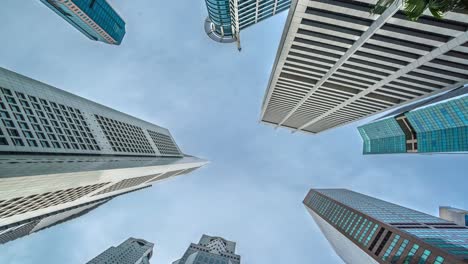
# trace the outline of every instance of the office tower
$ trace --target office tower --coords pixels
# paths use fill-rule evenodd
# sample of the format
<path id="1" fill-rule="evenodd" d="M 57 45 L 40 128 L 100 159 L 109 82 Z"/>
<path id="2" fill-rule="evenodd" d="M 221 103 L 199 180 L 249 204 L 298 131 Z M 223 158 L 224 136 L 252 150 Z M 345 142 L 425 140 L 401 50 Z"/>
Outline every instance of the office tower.
<path id="1" fill-rule="evenodd" d="M 190 264 L 205 263 L 228 264 L 240 264 L 240 256 L 235 253 L 236 243 L 231 241 L 226 240 L 220 237 L 214 237 L 206 235 L 203 235 L 198 244 L 191 243 L 191 244 L 185 253 L 182 258 L 172 263 L 173 264 Z"/>
<path id="2" fill-rule="evenodd" d="M 237 42 L 238 48 L 240 51 L 240 31 L 263 20 L 275 15 L 289 8 L 291 4 L 291 0 L 228 0 L 205 0 L 209 17 L 205 21 L 205 30 L 209 37 L 217 42 L 228 43 Z"/>
<path id="3" fill-rule="evenodd" d="M 468 226 L 468 211 L 466 210 L 459 209 L 448 206 L 440 206 L 439 209 L 439 217 L 448 221 L 454 222 L 458 225 L 463 226 Z"/>
<path id="4" fill-rule="evenodd" d="M 363 154 L 407 153 L 458 152 L 468 152 L 468 85 L 402 108 L 395 111 L 377 120 L 358 128 L 364 143 L 363 142 Z"/>
<path id="5" fill-rule="evenodd" d="M 32 232 L 57 220 L 67 218 L 109 200 L 115 196 L 148 187 L 152 184 L 171 177 L 186 174 L 204 165 L 206 161 L 183 153 L 177 145 L 168 130 L 85 99 L 7 70 L 0 67 L 0 241 L 5 242 Z"/>
<path id="6" fill-rule="evenodd" d="M 116 247 L 111 247 L 87 263 L 90 264 L 100 264 L 105 263 L 112 264 L 110 263 L 121 264 L 150 264 L 149 260 L 152 258 L 154 244 L 149 242 L 142 239 L 129 238 L 118 246 Z"/>
<path id="7" fill-rule="evenodd" d="M 381 15 L 369 14 L 377 0 L 297 0 L 292 3 L 264 100 L 261 112 L 261 122 L 277 127 L 284 127 L 296 132 L 317 133 L 358 120 L 383 111 L 458 87 L 468 82 L 468 14 L 450 12 L 442 19 L 436 19 L 427 14 L 415 22 L 409 21 L 401 9 L 401 1 L 397 1 Z"/>
<path id="8" fill-rule="evenodd" d="M 125 23 L 119 15 L 109 4 L 106 0 L 41 0 L 44 4 L 86 36 L 92 40 L 104 42 L 109 44 L 120 45 L 121 42 L 125 34 Z"/>
<path id="9" fill-rule="evenodd" d="M 345 189 L 311 189 L 303 202 L 309 212 L 331 245 L 344 262 L 350 264 L 380 263 L 407 264 L 415 263 L 448 264 L 466 263 L 468 259 L 468 229 L 451 222 L 420 212 Z"/>

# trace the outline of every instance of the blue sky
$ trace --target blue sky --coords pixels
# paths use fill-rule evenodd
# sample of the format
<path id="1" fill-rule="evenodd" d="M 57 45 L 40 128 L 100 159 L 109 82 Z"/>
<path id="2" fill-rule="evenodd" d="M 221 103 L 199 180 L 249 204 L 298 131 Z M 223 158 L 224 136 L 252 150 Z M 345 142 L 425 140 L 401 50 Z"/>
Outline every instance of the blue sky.
<path id="1" fill-rule="evenodd" d="M 152 263 L 170 263 L 180 257 L 191 242 L 197 242 L 203 233 L 221 236 L 237 242 L 243 264 L 292 263 L 341 263 L 301 203 L 310 188 L 347 188 L 436 215 L 439 204 L 468 208 L 466 195 L 468 161 L 464 155 L 392 155 L 362 156 L 362 143 L 356 128 L 363 121 L 316 135 L 292 134 L 283 129 L 275 130 L 258 122 L 260 109 L 286 16 L 286 12 L 242 32 L 243 51 L 239 53 L 234 45 L 215 43 L 204 34 L 203 25 L 206 12 L 203 0 L 156 1 L 152 0 L 110 0 L 127 22 L 127 33 L 121 46 L 112 46 L 88 40 L 39 1 L 3 0 L 0 12 L 0 66 L 20 73 L 170 129 L 181 148 L 187 153 L 208 159 L 212 163 L 194 173 L 166 181 L 144 190 L 120 197 L 80 218 L 12 242 L 0 247 L 0 263 L 84 263 L 110 246 L 118 244 L 130 236 L 141 237 L 156 244 Z"/>

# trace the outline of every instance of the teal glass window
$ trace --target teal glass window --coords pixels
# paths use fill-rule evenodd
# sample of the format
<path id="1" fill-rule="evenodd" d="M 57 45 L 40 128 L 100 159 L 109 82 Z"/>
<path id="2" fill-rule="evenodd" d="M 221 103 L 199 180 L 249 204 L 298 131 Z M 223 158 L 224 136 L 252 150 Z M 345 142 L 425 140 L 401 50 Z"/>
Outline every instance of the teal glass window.
<path id="1" fill-rule="evenodd" d="M 393 264 L 398 262 L 402 254 L 406 248 L 409 242 L 409 240 L 405 239 L 400 246 L 397 252 L 393 258 L 392 259 L 391 263 Z"/>
<path id="2" fill-rule="evenodd" d="M 418 262 L 418 264 L 424 264 L 426 263 L 428 258 L 431 254 L 431 251 L 429 250 L 424 250 L 424 251 L 420 258 Z"/>
<path id="3" fill-rule="evenodd" d="M 382 258 L 382 260 L 387 261 L 387 260 L 395 246 L 398 242 L 400 240 L 400 236 L 398 235 L 396 235 L 390 245 L 387 249 Z"/>
<path id="4" fill-rule="evenodd" d="M 414 244 L 410 251 L 408 253 L 404 260 L 403 264 L 410 264 L 414 256 L 419 248 L 419 245 L 418 244 Z"/>

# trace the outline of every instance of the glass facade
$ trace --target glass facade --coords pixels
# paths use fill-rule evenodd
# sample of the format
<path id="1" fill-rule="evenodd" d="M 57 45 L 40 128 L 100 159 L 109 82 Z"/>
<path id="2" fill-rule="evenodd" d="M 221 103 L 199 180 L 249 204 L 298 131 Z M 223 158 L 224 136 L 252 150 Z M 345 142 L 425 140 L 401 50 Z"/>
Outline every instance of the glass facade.
<path id="1" fill-rule="evenodd" d="M 420 264 L 427 263 L 459 263 L 459 260 L 468 259 L 468 229 L 445 220 L 423 213 L 381 200 L 351 191 L 343 189 L 316 189 L 311 191 L 304 201 L 305 205 L 368 254 L 372 256 L 380 263 L 416 263 Z M 451 256 L 451 260 L 447 261 L 447 255 Z"/>
<path id="2" fill-rule="evenodd" d="M 364 142 L 363 154 L 394 153 L 416 152 L 421 153 L 444 152 L 468 152 L 468 95 L 468 88 L 463 88 L 453 92 L 456 96 L 450 99 L 450 92 L 439 97 L 446 99 L 436 103 L 433 103 L 439 99 L 427 100 L 424 105 L 418 104 L 418 108 L 412 109 L 406 107 L 407 112 L 401 113 L 404 117 L 396 116 L 373 122 L 360 127 L 358 129 Z M 405 130 L 408 137 L 405 138 Z M 460 97 L 459 93 L 464 93 Z M 414 134 L 414 138 L 410 137 Z"/>
<path id="3" fill-rule="evenodd" d="M 281 12 L 288 9 L 291 4 L 291 0 L 205 0 L 208 12 L 208 26 L 205 24 L 205 29 L 210 37 L 219 42 L 230 42 L 235 40 L 239 37 L 237 35 L 241 30 Z"/>
<path id="4" fill-rule="evenodd" d="M 463 97 L 423 108 L 411 111 L 405 114 L 417 133 L 418 137 L 418 152 L 455 152 L 468 151 L 468 96 Z"/>
<path id="5" fill-rule="evenodd" d="M 106 43 L 119 45 L 121 42 L 125 34 L 125 23 L 115 10 L 108 4 L 106 0 L 40 0 L 73 26 L 84 34 L 89 38 L 94 40 L 101 41 Z"/>
<path id="6" fill-rule="evenodd" d="M 359 127 L 358 129 L 364 142 L 363 149 L 364 154 L 392 153 L 406 153 L 406 142 L 405 135 L 403 131 L 400 127 L 395 119 L 390 118 L 388 119 L 381 120 Z"/>

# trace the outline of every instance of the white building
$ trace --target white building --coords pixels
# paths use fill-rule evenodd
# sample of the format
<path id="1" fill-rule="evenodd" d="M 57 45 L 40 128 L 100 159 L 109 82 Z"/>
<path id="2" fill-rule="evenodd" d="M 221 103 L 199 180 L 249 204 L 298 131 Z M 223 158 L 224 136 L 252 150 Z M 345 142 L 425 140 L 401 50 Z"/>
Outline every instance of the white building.
<path id="1" fill-rule="evenodd" d="M 32 221 L 43 221 L 45 217 L 55 216 L 61 219 L 69 216 L 57 216 L 58 213 L 85 210 L 87 205 L 96 205 L 120 194 L 140 189 L 167 178 L 189 173 L 207 163 L 207 161 L 184 154 L 178 147 L 168 130 L 85 99 L 1 68 L 0 70 L 0 241 L 9 241 L 1 236 L 17 237 L 34 225 Z M 11 231 L 19 228 L 23 226 L 24 231 L 12 235 Z"/>
<path id="2" fill-rule="evenodd" d="M 228 264 L 240 264 L 241 257 L 235 253 L 236 243 L 225 239 L 220 237 L 216 237 L 205 235 L 203 235 L 198 244 L 191 243 L 191 244 L 182 257 L 182 258 L 172 263 L 173 264 L 188 264 L 205 263 Z"/>
<path id="3" fill-rule="evenodd" d="M 389 109 L 468 83 L 468 15 L 454 12 L 446 14 L 443 19 L 435 19 L 429 12 L 414 22 L 408 20 L 403 11 L 401 1 L 397 1 L 381 15 L 372 15 L 370 12 L 377 0 L 294 0 L 291 6 L 264 100 L 260 118 L 262 122 L 277 127 L 285 127 L 295 132 L 316 133 L 352 122 Z"/>

